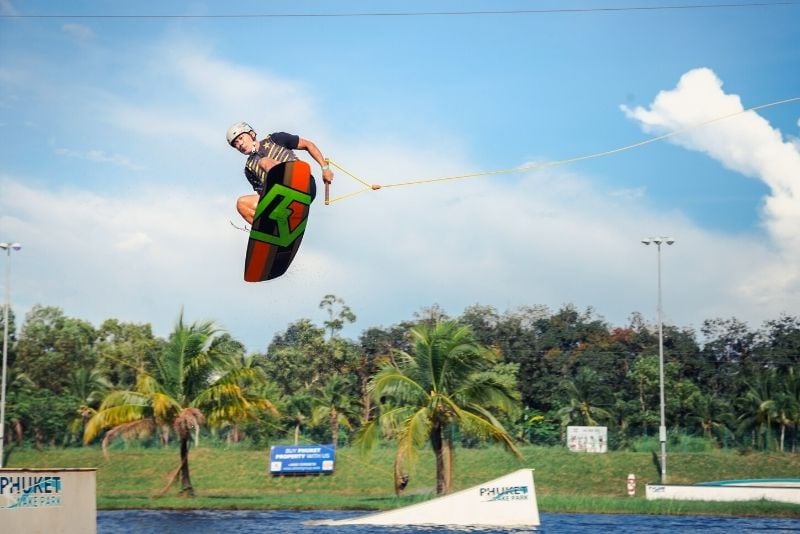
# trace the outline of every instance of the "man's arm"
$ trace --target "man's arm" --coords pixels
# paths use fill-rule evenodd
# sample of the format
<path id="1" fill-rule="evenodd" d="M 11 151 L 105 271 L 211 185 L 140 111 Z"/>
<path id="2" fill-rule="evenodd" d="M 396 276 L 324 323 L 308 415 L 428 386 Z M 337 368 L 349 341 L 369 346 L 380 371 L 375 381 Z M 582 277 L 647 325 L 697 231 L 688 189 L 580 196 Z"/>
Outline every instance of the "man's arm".
<path id="1" fill-rule="evenodd" d="M 331 183 L 333 179 L 333 173 L 330 169 L 321 152 L 313 142 L 303 138 L 299 138 L 298 144 L 297 148 L 307 151 L 312 158 L 319 164 L 322 169 L 322 178 L 324 182 Z"/>

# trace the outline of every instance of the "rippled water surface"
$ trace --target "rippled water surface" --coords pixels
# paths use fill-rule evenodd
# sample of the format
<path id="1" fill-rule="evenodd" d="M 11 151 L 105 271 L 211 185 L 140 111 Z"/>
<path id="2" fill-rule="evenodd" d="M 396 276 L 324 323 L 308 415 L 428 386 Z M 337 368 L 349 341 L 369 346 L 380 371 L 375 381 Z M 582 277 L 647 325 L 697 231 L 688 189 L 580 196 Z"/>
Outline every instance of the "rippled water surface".
<path id="1" fill-rule="evenodd" d="M 454 533 L 457 529 L 421 527 L 329 526 L 309 525 L 308 521 L 354 517 L 364 514 L 357 512 L 327 511 L 152 511 L 98 511 L 98 534 L 156 533 L 160 534 L 251 533 L 292 533 L 315 534 L 363 533 Z M 537 532 L 550 533 L 590 532 L 649 533 L 717 532 L 731 533 L 800 532 L 800 520 L 787 519 L 673 516 L 574 514 L 557 514 L 541 513 L 541 526 Z M 523 529 L 470 529 L 481 533 L 528 532 Z"/>

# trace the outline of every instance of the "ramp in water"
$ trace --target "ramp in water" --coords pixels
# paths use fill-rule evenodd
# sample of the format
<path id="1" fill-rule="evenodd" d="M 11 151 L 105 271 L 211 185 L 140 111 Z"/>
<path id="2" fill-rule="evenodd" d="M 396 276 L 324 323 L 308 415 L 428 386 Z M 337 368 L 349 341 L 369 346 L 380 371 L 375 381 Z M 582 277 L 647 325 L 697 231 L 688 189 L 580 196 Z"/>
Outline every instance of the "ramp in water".
<path id="1" fill-rule="evenodd" d="M 385 525 L 438 525 L 500 527 L 524 527 L 539 526 L 540 522 L 533 477 L 533 469 L 522 469 L 474 487 L 428 501 L 389 511 L 343 520 L 315 521 L 314 525 Z"/>
<path id="2" fill-rule="evenodd" d="M 754 479 L 750 480 L 727 480 L 710 482 L 694 485 L 646 485 L 646 498 L 650 500 L 663 499 L 712 501 L 750 501 L 767 500 L 795 504 L 800 504 L 800 479 Z"/>

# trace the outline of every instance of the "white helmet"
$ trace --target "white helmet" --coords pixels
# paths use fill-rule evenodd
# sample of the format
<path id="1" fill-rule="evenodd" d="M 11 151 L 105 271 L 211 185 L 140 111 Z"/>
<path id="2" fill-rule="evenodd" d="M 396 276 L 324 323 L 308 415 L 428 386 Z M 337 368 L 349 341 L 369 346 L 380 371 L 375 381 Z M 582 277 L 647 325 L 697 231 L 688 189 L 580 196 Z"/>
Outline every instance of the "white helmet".
<path id="1" fill-rule="evenodd" d="M 255 131 L 248 123 L 244 122 L 237 122 L 230 127 L 227 131 L 227 138 L 228 144 L 232 145 L 234 140 L 241 134 L 251 132 L 255 135 Z"/>

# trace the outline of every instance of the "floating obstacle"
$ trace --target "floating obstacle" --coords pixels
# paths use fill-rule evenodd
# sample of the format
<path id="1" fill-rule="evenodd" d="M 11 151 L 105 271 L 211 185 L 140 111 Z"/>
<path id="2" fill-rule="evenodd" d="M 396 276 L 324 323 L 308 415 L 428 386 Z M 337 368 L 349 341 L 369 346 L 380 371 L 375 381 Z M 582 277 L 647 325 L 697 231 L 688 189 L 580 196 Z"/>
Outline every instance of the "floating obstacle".
<path id="1" fill-rule="evenodd" d="M 694 485 L 646 485 L 646 499 L 651 500 L 665 499 L 680 500 L 723 501 L 755 501 L 764 500 L 796 504 L 800 504 L 800 479 L 750 479 L 746 480 L 726 480 L 702 483 Z"/>
<path id="2" fill-rule="evenodd" d="M 533 469 L 521 469 L 497 479 L 451 494 L 443 496 L 424 502 L 397 509 L 349 519 L 315 521 L 308 524 L 333 526 L 352 525 L 370 525 L 393 526 L 416 525 L 441 526 L 500 527 L 538 527 L 540 522 L 533 477 Z"/>

